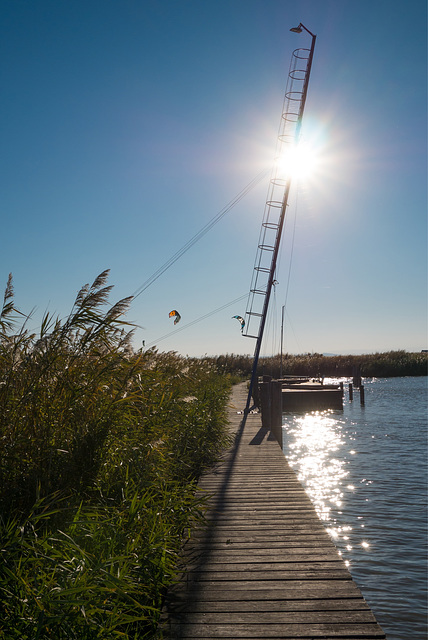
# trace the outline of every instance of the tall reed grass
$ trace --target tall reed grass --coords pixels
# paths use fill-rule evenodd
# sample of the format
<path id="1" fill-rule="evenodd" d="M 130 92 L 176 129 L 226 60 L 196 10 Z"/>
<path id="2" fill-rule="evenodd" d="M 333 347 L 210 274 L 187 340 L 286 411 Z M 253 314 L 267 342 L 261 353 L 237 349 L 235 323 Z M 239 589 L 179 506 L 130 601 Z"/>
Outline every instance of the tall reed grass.
<path id="1" fill-rule="evenodd" d="M 183 358 L 174 353 L 134 352 L 131 346 L 133 327 L 123 320 L 131 299 L 127 298 L 109 306 L 108 270 L 80 290 L 69 315 L 63 322 L 45 313 L 38 335 L 28 330 L 28 319 L 15 309 L 11 276 L 7 285 L 0 315 L 0 527 L 2 561 L 0 567 L 0 638 L 7 640 L 155 638 L 164 593 L 180 569 L 176 560 L 185 535 L 194 522 L 203 523 L 204 499 L 195 489 L 200 473 L 215 462 L 229 440 L 225 411 L 231 383 L 230 377 L 220 374 L 212 362 Z"/>
<path id="2" fill-rule="evenodd" d="M 280 354 L 274 356 L 259 358 L 258 376 L 266 374 L 278 378 L 282 375 L 297 375 L 314 377 L 321 376 L 332 376 L 349 377 L 353 375 L 355 368 L 359 368 L 364 377 L 428 376 L 428 352 L 409 352 L 402 350 L 359 355 L 341 355 L 333 356 L 311 353 L 294 355 L 285 353 L 282 358 L 282 367 Z M 220 369 L 226 373 L 248 377 L 251 373 L 253 357 L 231 354 L 216 356 L 210 360 Z"/>

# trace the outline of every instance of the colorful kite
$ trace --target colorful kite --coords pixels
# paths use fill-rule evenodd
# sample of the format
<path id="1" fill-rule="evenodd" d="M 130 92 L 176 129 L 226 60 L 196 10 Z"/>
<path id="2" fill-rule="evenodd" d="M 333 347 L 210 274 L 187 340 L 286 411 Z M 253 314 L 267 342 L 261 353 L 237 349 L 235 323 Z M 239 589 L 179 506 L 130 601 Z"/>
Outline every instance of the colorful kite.
<path id="1" fill-rule="evenodd" d="M 231 317 L 236 319 L 240 322 L 241 326 L 241 331 L 242 333 L 245 325 L 245 321 L 241 316 L 237 315 L 234 315 L 236 316 Z"/>
<path id="2" fill-rule="evenodd" d="M 181 317 L 177 310 L 173 310 L 169 313 L 169 317 L 175 317 L 174 321 L 174 325 L 178 323 L 180 321 Z"/>

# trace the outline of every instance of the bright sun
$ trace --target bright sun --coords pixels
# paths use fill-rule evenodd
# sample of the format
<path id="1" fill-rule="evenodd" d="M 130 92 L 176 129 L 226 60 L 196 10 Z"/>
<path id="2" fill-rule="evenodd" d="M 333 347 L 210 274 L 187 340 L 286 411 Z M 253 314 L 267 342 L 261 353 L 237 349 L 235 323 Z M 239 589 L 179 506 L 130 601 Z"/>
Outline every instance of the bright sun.
<path id="1" fill-rule="evenodd" d="M 285 178 L 289 178 L 301 180 L 309 179 L 315 175 L 319 164 L 319 155 L 318 151 L 315 147 L 304 141 L 300 141 L 298 145 L 294 146 L 289 146 L 284 154 L 276 160 L 278 171 Z"/>

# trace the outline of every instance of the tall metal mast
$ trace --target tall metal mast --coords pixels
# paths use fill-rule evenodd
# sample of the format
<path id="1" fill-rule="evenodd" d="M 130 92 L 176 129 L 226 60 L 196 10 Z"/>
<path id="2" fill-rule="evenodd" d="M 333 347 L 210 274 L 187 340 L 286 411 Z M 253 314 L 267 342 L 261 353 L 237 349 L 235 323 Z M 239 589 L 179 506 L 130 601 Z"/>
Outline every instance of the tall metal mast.
<path id="1" fill-rule="evenodd" d="M 316 38 L 301 22 L 298 26 L 290 30 L 299 34 L 304 29 L 312 38 L 310 49 L 297 49 L 293 51 L 288 77 L 278 137 L 274 166 L 270 181 L 258 246 L 255 264 L 246 313 L 245 336 L 257 339 L 255 350 L 250 384 L 244 416 L 244 421 L 250 409 L 252 393 L 257 375 L 257 369 L 274 279 L 291 184 L 291 175 L 286 161 L 292 150 L 298 144 L 306 100 Z"/>

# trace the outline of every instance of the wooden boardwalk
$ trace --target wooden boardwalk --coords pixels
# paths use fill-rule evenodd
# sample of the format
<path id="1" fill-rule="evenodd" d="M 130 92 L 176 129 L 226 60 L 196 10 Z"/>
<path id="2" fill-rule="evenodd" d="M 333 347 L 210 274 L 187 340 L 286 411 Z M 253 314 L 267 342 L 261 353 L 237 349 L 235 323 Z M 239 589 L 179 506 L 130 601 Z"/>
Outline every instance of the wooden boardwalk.
<path id="1" fill-rule="evenodd" d="M 238 411 L 244 409 L 246 398 L 246 384 L 234 386 L 229 411 L 230 428 L 236 433 L 236 442 L 215 471 L 202 478 L 200 487 L 211 494 L 207 529 L 195 531 L 185 547 L 184 554 L 188 571 L 181 582 L 168 594 L 165 610 L 164 637 L 188 639 L 302 639 L 379 639 L 385 636 L 325 530 L 321 524 L 309 499 L 270 432 L 262 428 L 260 415 L 249 415 L 244 428 Z"/>

